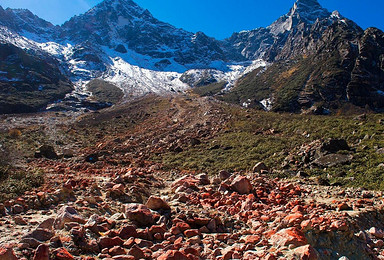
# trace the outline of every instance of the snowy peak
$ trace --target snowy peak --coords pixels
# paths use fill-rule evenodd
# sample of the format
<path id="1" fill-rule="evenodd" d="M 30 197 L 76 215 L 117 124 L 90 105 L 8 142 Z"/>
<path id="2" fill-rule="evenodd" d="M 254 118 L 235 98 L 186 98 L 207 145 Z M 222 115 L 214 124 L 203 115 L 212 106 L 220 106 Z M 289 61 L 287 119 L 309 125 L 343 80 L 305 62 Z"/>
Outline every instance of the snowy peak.
<path id="1" fill-rule="evenodd" d="M 298 0 L 294 5 L 289 14 L 289 16 L 301 18 L 304 22 L 310 23 L 314 23 L 317 19 L 322 19 L 327 17 L 331 14 L 327 10 L 320 5 L 317 0 Z"/>
<path id="2" fill-rule="evenodd" d="M 143 16 L 148 16 L 148 14 L 151 18 L 153 16 L 146 10 L 137 5 L 136 3 L 130 0 L 105 0 L 97 5 L 86 13 L 85 15 L 96 15 L 101 12 L 112 12 L 115 14 L 120 15 L 126 18 L 139 18 Z"/>
<path id="3" fill-rule="evenodd" d="M 289 13 L 281 17 L 276 21 L 268 27 L 272 34 L 276 35 L 284 33 L 289 31 L 300 23 L 311 24 L 315 23 L 319 18 L 319 20 L 324 19 L 330 16 L 332 14 L 328 10 L 324 8 L 319 4 L 317 0 L 297 0 L 294 4 L 294 6 L 290 9 Z"/>
<path id="4" fill-rule="evenodd" d="M 33 14 L 32 12 L 26 9 L 10 9 L 12 8 L 3 9 L 0 5 L 0 24 L 14 31 L 22 34 L 35 35 L 50 35 L 57 27 Z"/>

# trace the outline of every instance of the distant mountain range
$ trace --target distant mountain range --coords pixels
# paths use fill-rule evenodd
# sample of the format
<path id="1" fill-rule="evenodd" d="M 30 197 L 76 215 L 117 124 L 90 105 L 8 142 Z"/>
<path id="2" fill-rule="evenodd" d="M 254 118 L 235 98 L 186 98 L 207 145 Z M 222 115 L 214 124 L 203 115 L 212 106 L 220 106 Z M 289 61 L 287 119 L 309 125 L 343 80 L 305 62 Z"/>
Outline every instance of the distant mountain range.
<path id="1" fill-rule="evenodd" d="M 340 107 L 347 103 L 380 111 L 384 108 L 384 32 L 374 28 L 363 30 L 352 21 L 340 15 L 337 11 L 330 13 L 315 0 L 298 0 L 288 13 L 267 27 L 233 34 L 230 38 L 220 41 L 207 36 L 203 32 L 191 33 L 158 20 L 131 0 L 106 0 L 84 14 L 72 18 L 61 26 L 55 26 L 24 9 L 0 9 L 0 113 L 30 112 L 48 109 L 77 109 L 105 107 L 114 103 L 105 99 L 101 102 L 90 87 L 97 78 L 98 93 L 103 91 L 103 80 L 108 91 L 112 91 L 111 84 L 128 99 L 151 92 L 164 93 L 183 91 L 191 87 L 212 89 L 213 83 L 215 91 L 209 93 L 227 101 L 270 110 L 297 112 L 303 110 L 315 110 L 323 113 Z"/>

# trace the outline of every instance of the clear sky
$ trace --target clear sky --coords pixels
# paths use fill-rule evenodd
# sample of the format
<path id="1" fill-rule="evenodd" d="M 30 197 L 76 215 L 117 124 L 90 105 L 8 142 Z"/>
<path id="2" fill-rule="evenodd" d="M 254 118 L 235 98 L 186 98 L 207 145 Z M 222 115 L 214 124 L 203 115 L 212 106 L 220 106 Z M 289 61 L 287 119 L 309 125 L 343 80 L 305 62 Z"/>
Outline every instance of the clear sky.
<path id="1" fill-rule="evenodd" d="M 289 11 L 295 0 L 133 0 L 144 8 L 148 9 L 157 19 L 192 32 L 202 31 L 208 35 L 220 39 L 228 37 L 234 32 L 253 29 L 259 27 L 266 27 L 279 17 Z M 15 8 L 27 8 L 40 17 L 55 24 L 61 24 L 74 15 L 83 13 L 103 0 L 0 0 L 0 5 L 4 8 L 8 7 Z M 320 4 L 330 11 L 337 10 L 344 16 L 353 20 L 363 28 L 374 26 L 384 30 L 384 0 L 319 0 Z"/>

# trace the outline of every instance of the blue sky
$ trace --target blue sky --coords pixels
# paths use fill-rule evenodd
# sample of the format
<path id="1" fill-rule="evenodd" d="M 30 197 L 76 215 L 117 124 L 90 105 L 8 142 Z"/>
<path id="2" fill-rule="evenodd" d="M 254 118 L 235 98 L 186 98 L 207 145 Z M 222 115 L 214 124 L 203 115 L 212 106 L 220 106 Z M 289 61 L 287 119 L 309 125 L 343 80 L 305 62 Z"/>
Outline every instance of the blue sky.
<path id="1" fill-rule="evenodd" d="M 295 0 L 193 0 L 136 0 L 135 2 L 147 9 L 158 19 L 193 32 L 202 31 L 208 35 L 220 39 L 228 37 L 234 32 L 268 26 L 270 24 L 280 16 L 288 12 Z M 16 8 L 27 8 L 40 17 L 45 19 L 55 24 L 61 24 L 74 15 L 83 13 L 101 1 L 102 0 L 0 0 L 0 4 L 3 8 L 7 7 Z M 319 0 L 321 5 L 331 11 L 337 10 L 346 17 L 355 21 L 364 29 L 371 26 L 377 27 L 384 30 L 384 0 Z"/>

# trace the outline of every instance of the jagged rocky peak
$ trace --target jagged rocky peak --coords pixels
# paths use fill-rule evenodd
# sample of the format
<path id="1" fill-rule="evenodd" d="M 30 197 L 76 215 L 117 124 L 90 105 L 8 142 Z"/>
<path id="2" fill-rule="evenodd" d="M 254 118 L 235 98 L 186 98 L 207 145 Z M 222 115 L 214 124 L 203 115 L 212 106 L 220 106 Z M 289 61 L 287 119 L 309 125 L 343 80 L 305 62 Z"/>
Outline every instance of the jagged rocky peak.
<path id="1" fill-rule="evenodd" d="M 324 19 L 331 16 L 331 13 L 320 5 L 317 0 L 297 0 L 294 4 L 292 8 L 290 9 L 289 13 L 281 17 L 271 25 L 268 27 L 272 34 L 276 35 L 290 31 L 294 27 L 300 23 L 313 24 L 319 19 Z"/>
<path id="2" fill-rule="evenodd" d="M 123 16 L 126 18 L 140 17 L 144 16 L 151 17 L 153 16 L 146 10 L 142 8 L 134 2 L 130 0 L 105 0 L 97 5 L 93 8 L 89 10 L 86 14 L 90 15 L 94 15 L 100 12 L 108 11 L 113 10 L 115 14 Z"/>
<path id="3" fill-rule="evenodd" d="M 19 32 L 27 32 L 39 35 L 48 33 L 53 31 L 56 27 L 52 24 L 40 18 L 27 9 L 13 9 L 9 8 L 3 9 L 0 5 L 0 25 L 5 26 L 14 31 Z"/>

